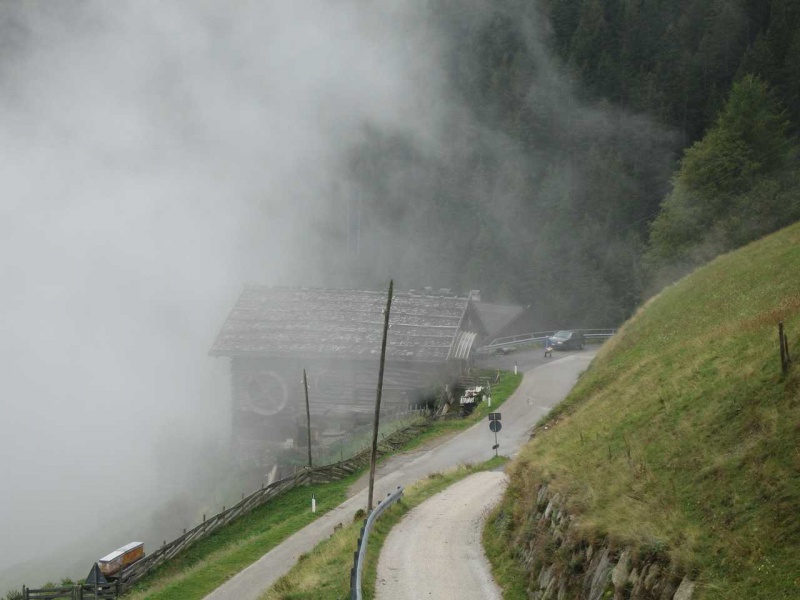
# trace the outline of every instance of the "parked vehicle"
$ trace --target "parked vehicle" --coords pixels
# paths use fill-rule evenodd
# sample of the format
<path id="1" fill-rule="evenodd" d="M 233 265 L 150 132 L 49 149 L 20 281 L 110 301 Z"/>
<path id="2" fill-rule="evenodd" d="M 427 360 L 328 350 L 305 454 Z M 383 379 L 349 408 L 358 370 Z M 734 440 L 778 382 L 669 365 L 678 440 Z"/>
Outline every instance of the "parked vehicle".
<path id="1" fill-rule="evenodd" d="M 583 349 L 585 342 L 583 334 L 577 331 L 564 330 L 557 332 L 549 338 L 552 347 L 557 350 Z"/>

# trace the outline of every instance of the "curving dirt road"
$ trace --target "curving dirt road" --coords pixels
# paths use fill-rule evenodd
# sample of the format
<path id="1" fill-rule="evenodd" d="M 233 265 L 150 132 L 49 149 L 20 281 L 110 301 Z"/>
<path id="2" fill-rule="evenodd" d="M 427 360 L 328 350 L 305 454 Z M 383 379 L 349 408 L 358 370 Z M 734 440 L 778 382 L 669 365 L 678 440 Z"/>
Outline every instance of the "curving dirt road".
<path id="1" fill-rule="evenodd" d="M 489 511 L 500 499 L 508 481 L 503 472 L 481 472 L 470 476 L 434 496 L 412 510 L 392 529 L 383 546 L 377 570 L 376 600 L 407 600 L 435 598 L 439 600 L 502 600 L 502 594 L 492 577 L 481 543 L 482 528 Z"/>
<path id="2" fill-rule="evenodd" d="M 581 352 L 567 353 L 545 361 L 533 356 L 541 356 L 541 350 L 531 354 L 530 367 L 517 391 L 501 406 L 503 428 L 498 436 L 500 454 L 513 457 L 529 438 L 530 430 L 537 420 L 565 397 L 574 384 L 579 374 L 588 366 L 597 350 L 586 350 Z M 342 504 L 295 534 L 211 593 L 203 600 L 255 600 L 296 563 L 299 555 L 312 549 L 321 541 L 330 536 L 335 525 L 352 521 L 355 511 L 366 506 L 366 490 L 362 490 Z M 432 449 L 424 449 L 392 457 L 383 464 L 376 475 L 375 498 L 382 498 L 400 485 L 408 485 L 431 474 L 466 463 L 480 463 L 493 457 L 494 435 L 490 431 L 486 422 L 481 422 Z M 518 359 L 522 359 L 528 353 L 519 353 Z"/>

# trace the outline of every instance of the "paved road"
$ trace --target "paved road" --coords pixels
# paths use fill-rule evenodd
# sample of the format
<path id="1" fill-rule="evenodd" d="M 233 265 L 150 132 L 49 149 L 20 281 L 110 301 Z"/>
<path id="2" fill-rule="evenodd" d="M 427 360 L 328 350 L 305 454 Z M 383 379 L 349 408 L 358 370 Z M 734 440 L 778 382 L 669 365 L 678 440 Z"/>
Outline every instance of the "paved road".
<path id="1" fill-rule="evenodd" d="M 514 395 L 505 402 L 501 409 L 503 428 L 498 436 L 501 454 L 512 457 L 529 438 L 530 429 L 550 408 L 564 398 L 574 384 L 580 372 L 586 369 L 597 350 L 592 349 L 579 352 L 557 354 L 554 358 L 540 361 L 541 351 L 517 354 L 519 364 L 540 364 L 526 372 L 522 383 Z M 207 596 L 205 600 L 255 600 L 281 576 L 293 566 L 300 554 L 310 551 L 321 541 L 330 536 L 335 525 L 352 521 L 355 512 L 366 505 L 365 489 L 289 538 Z M 375 498 L 381 498 L 401 485 L 409 485 L 431 474 L 465 463 L 479 463 L 493 457 L 494 435 L 485 423 L 479 423 L 432 450 L 408 453 L 386 461 L 375 481 Z"/>
<path id="2" fill-rule="evenodd" d="M 502 600 L 501 590 L 494 581 L 481 542 L 482 529 L 489 512 L 500 499 L 507 484 L 507 478 L 503 472 L 482 472 L 471 475 L 432 497 L 408 513 L 399 524 L 393 527 L 382 548 L 377 569 L 376 600 L 410 600 L 435 598 L 441 600 Z"/>

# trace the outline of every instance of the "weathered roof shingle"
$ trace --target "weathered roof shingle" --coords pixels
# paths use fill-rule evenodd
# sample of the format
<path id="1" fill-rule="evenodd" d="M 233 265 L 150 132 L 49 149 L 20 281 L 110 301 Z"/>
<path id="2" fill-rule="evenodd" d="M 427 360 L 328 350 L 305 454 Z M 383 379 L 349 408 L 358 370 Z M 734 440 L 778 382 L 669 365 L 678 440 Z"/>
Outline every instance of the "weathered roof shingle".
<path id="1" fill-rule="evenodd" d="M 295 288 L 277 288 L 250 286 L 243 291 L 223 326 L 210 352 L 214 356 L 261 355 L 266 356 L 305 356 L 334 355 L 338 357 L 359 358 L 379 357 L 386 295 L 382 292 Z M 446 360 L 468 302 L 467 298 L 398 294 L 393 299 L 390 315 L 390 330 L 387 343 L 387 356 L 397 359 L 442 363 Z"/>

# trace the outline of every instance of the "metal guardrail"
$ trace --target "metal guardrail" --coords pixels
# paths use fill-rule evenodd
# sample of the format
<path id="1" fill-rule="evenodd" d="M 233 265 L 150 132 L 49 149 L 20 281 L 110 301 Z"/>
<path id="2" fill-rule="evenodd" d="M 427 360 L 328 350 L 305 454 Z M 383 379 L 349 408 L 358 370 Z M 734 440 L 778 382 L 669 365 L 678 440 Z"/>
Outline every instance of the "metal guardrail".
<path id="1" fill-rule="evenodd" d="M 363 568 L 366 552 L 369 534 L 374 523 L 387 508 L 402 498 L 404 487 L 398 486 L 396 490 L 390 494 L 374 508 L 366 519 L 365 524 L 362 528 L 358 542 L 358 548 L 354 555 L 354 565 L 351 569 L 350 584 L 350 600 L 362 600 L 362 589 L 361 585 L 363 572 Z"/>
<path id="2" fill-rule="evenodd" d="M 543 342 L 547 337 L 551 337 L 555 334 L 557 330 L 552 330 L 548 331 L 544 331 L 528 333 L 494 339 L 488 344 L 484 345 L 481 349 L 484 352 L 499 348 L 516 346 L 530 343 Z M 617 331 L 613 328 L 608 328 L 604 329 L 577 329 L 571 330 L 583 333 L 584 337 L 588 339 L 603 339 L 612 337 Z"/>

